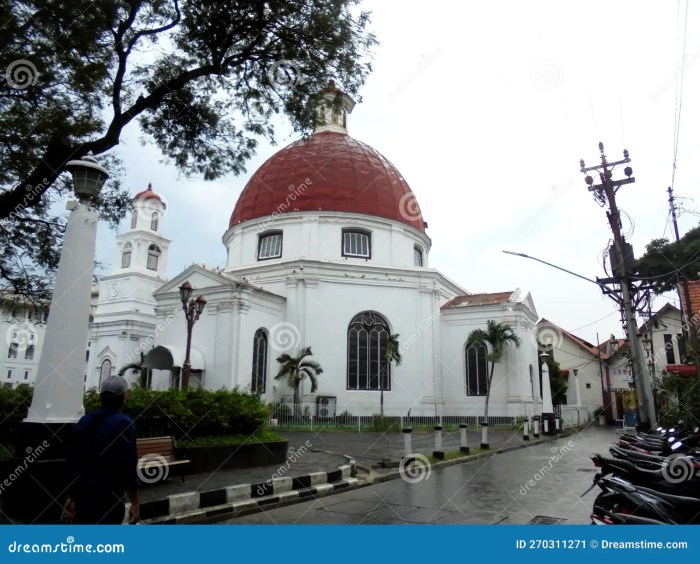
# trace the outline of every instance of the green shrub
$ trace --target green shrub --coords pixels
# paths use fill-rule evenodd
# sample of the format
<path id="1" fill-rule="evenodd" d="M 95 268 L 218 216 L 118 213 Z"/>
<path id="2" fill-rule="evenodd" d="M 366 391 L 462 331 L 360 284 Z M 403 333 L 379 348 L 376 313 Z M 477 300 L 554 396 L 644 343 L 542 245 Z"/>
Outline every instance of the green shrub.
<path id="1" fill-rule="evenodd" d="M 265 427 L 269 416 L 269 411 L 256 394 L 245 393 L 236 389 L 211 391 L 200 389 L 177 390 L 171 389 L 163 391 L 137 387 L 130 390 L 128 399 L 124 412 L 135 420 L 138 436 L 151 436 L 172 435 L 177 439 L 192 439 L 198 437 L 229 435 L 251 435 Z M 86 411 L 91 411 L 100 407 L 99 395 L 94 392 L 88 392 L 85 399 Z"/>
<path id="2" fill-rule="evenodd" d="M 399 432 L 401 429 L 400 418 L 394 417 L 382 417 L 381 415 L 375 414 L 372 419 L 372 430 L 375 432 Z"/>

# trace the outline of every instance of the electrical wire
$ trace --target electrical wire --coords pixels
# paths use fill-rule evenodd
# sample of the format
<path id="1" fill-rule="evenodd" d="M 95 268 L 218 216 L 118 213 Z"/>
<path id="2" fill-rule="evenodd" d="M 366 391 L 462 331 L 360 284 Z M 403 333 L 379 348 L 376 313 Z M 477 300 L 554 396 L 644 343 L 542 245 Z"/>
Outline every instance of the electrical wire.
<path id="1" fill-rule="evenodd" d="M 683 38 L 683 43 L 680 68 L 678 68 L 678 55 L 677 58 L 676 88 L 676 95 L 674 117 L 674 129 L 673 158 L 671 188 L 673 189 L 675 180 L 675 176 L 677 165 L 677 157 L 679 140 L 683 93 L 683 84 L 685 64 L 688 14 L 688 10 L 689 0 L 686 0 L 685 8 Z M 679 39 L 678 28 L 680 25 L 680 10 L 681 0 L 678 0 L 677 7 L 677 54 L 678 52 L 678 45 Z"/>
<path id="2" fill-rule="evenodd" d="M 605 319 L 620 312 L 617 309 L 601 318 L 571 330 L 570 332 L 573 333 L 581 329 L 588 327 Z"/>

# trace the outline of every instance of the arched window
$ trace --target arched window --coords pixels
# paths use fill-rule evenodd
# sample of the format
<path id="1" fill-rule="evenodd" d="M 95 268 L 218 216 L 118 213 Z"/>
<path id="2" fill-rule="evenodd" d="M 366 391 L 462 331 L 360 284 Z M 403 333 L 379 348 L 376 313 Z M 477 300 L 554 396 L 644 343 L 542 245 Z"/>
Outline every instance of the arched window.
<path id="1" fill-rule="evenodd" d="M 156 231 L 158 230 L 158 215 L 157 211 L 152 213 L 151 222 L 151 230 Z"/>
<path id="2" fill-rule="evenodd" d="M 414 248 L 414 266 L 418 267 L 422 267 L 423 265 L 423 253 L 420 247 L 416 246 Z"/>
<path id="3" fill-rule="evenodd" d="M 160 249 L 155 245 L 151 244 L 148 249 L 147 265 L 147 269 L 155 271 L 159 270 L 158 269 L 158 260 L 161 253 Z"/>
<path id="4" fill-rule="evenodd" d="M 132 229 L 136 228 L 137 222 L 138 214 L 136 210 L 134 210 L 132 211 L 131 222 L 131 229 Z"/>
<path id="5" fill-rule="evenodd" d="M 267 346 L 267 335 L 264 329 L 258 329 L 254 334 L 251 389 L 254 392 L 264 393 L 266 389 Z"/>
<path id="6" fill-rule="evenodd" d="M 487 391 L 487 363 L 486 361 L 487 349 L 485 345 L 466 347 L 466 372 L 467 396 L 485 396 Z"/>
<path id="7" fill-rule="evenodd" d="M 129 268 L 130 264 L 132 251 L 132 247 L 131 243 L 126 243 L 123 248 L 121 264 L 121 268 Z"/>
<path id="8" fill-rule="evenodd" d="M 102 363 L 100 369 L 99 388 L 101 388 L 102 384 L 111 374 L 112 364 L 109 359 L 105 359 Z"/>
<path id="9" fill-rule="evenodd" d="M 347 390 L 380 390 L 380 376 L 381 380 L 381 390 L 391 390 L 391 365 L 384 359 L 388 338 L 390 333 L 387 321 L 379 314 L 375 312 L 364 312 L 354 317 L 349 326 L 348 333 Z"/>

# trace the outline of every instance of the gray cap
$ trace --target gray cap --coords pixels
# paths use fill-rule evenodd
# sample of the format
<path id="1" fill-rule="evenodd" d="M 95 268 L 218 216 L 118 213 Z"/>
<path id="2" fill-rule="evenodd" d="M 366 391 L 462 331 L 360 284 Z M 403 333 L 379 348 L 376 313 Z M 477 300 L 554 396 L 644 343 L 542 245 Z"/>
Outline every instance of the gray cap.
<path id="1" fill-rule="evenodd" d="M 103 383 L 101 387 L 100 394 L 106 394 L 115 396 L 124 395 L 128 390 L 128 385 L 126 381 L 121 377 L 117 376 L 109 376 Z"/>

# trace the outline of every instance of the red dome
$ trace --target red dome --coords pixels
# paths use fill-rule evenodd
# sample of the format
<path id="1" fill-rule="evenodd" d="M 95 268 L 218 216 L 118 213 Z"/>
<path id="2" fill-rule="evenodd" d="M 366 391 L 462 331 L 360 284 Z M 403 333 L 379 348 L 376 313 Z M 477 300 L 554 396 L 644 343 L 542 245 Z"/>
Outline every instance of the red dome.
<path id="1" fill-rule="evenodd" d="M 242 222 L 288 212 L 303 211 L 329 211 L 355 213 L 381 217 L 402 222 L 425 233 L 425 225 L 415 197 L 401 174 L 389 161 L 373 148 L 342 133 L 324 131 L 291 144 L 268 159 L 251 178 L 240 196 L 230 219 L 229 228 Z M 290 195 L 297 196 L 292 201 Z"/>
<path id="2" fill-rule="evenodd" d="M 158 194 L 152 190 L 152 186 L 149 182 L 147 189 L 140 192 L 135 195 L 131 200 L 134 201 L 152 199 L 158 200 L 159 202 L 163 203 L 163 202 L 159 194 Z"/>

